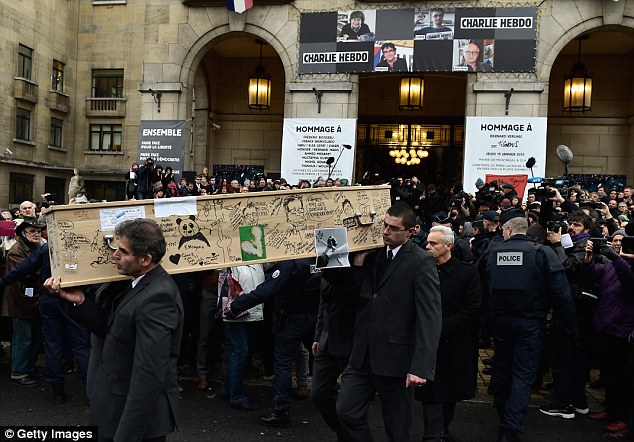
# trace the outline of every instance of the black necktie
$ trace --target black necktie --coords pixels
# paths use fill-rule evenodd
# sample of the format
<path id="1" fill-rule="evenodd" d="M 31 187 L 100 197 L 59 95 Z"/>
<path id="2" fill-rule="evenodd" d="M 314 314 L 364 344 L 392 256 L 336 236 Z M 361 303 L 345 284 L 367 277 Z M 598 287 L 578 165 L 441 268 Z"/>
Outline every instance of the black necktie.
<path id="1" fill-rule="evenodd" d="M 386 253 L 382 254 L 382 259 L 379 260 L 378 266 L 376 274 L 376 284 L 378 285 L 382 279 L 384 274 L 386 270 L 389 266 L 393 258 L 393 251 L 388 249 L 387 254 L 387 258 L 385 254 Z"/>

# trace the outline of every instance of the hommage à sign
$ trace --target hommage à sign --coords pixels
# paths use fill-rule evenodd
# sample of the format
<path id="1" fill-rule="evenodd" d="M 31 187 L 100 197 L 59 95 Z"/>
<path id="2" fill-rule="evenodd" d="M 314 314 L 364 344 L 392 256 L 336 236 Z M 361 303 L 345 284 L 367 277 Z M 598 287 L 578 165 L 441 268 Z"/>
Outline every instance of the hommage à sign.
<path id="1" fill-rule="evenodd" d="M 364 9 L 302 14 L 300 28 L 300 73 L 406 72 L 440 71 L 447 72 L 535 72 L 537 17 L 537 7 L 463 8 L 436 8 L 422 7 L 390 10 Z"/>

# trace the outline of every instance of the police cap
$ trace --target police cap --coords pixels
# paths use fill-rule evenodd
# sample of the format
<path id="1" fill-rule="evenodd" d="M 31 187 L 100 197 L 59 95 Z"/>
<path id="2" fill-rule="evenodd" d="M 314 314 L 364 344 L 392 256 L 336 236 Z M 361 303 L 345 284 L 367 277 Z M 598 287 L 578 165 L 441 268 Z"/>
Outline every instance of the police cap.
<path id="1" fill-rule="evenodd" d="M 489 221 L 499 221 L 499 216 L 497 212 L 497 211 L 492 210 L 488 210 L 483 213 L 483 219 Z"/>
<path id="2" fill-rule="evenodd" d="M 510 220 L 514 218 L 522 217 L 526 216 L 523 210 L 522 210 L 518 208 L 513 208 L 503 211 L 500 215 L 500 224 L 503 225 Z"/>

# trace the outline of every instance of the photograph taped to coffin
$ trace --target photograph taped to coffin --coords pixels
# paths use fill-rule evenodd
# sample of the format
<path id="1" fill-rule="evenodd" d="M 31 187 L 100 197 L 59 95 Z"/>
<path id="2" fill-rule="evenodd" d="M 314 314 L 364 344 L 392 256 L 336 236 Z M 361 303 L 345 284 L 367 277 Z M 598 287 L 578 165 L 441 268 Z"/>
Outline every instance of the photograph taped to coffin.
<path id="1" fill-rule="evenodd" d="M 382 224 L 385 213 L 390 206 L 389 186 L 353 186 L 315 189 L 172 198 L 54 206 L 46 215 L 52 275 L 61 278 L 64 287 L 90 284 L 129 278 L 118 274 L 113 256 L 118 240 L 114 231 L 117 224 L 127 219 L 146 218 L 157 220 L 163 231 L 168 245 L 161 264 L 171 274 L 192 272 L 230 266 L 312 257 L 316 255 L 314 230 L 329 227 L 346 227 L 350 252 L 382 247 Z"/>

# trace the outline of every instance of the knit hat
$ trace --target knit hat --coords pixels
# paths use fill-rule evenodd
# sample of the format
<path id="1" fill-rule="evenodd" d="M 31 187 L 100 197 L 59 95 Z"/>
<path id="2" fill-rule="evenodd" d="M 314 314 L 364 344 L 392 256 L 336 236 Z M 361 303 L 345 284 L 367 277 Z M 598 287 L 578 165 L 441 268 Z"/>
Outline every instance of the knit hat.
<path id="1" fill-rule="evenodd" d="M 476 188 L 477 187 L 485 184 L 483 180 L 481 179 L 483 178 L 478 178 L 475 183 Z"/>
<path id="2" fill-rule="evenodd" d="M 611 235 L 611 239 L 612 239 L 617 235 L 628 236 L 626 232 L 623 230 L 617 230 Z"/>

